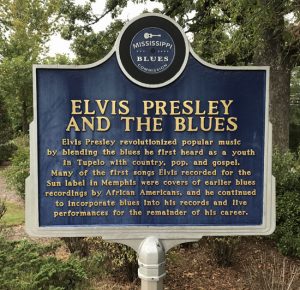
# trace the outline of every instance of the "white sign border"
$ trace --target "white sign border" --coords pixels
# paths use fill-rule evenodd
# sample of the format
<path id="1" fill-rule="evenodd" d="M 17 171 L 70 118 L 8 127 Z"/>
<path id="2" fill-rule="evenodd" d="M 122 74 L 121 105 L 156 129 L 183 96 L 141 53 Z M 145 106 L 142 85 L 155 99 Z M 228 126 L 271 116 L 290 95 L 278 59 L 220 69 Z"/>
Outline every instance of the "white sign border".
<path id="1" fill-rule="evenodd" d="M 38 193 L 38 152 L 37 119 L 37 88 L 36 73 L 38 69 L 88 69 L 100 65 L 109 59 L 112 55 L 118 51 L 118 40 L 115 46 L 106 57 L 92 64 L 86 65 L 33 65 L 33 96 L 34 120 L 30 125 L 30 175 L 26 180 L 25 213 L 25 227 L 26 231 L 30 236 L 41 237 L 76 237 L 101 236 L 105 239 L 121 241 L 127 240 L 132 241 L 126 243 L 131 245 L 133 241 L 142 240 L 147 237 L 154 236 L 162 240 L 193 240 L 201 238 L 203 236 L 223 236 L 246 235 L 270 235 L 275 229 L 276 221 L 275 212 L 275 179 L 272 175 L 272 126 L 269 120 L 269 82 L 270 68 L 266 66 L 218 66 L 210 64 L 198 57 L 189 45 L 189 53 L 202 64 L 210 68 L 218 70 L 258 70 L 266 72 L 266 93 L 265 116 L 264 170 L 263 215 L 263 224 L 255 226 L 100 226 L 62 226 L 40 227 L 39 222 Z M 147 13 L 134 18 L 131 22 L 146 16 L 151 15 L 159 16 L 169 20 L 175 24 L 184 33 L 177 23 L 170 18 L 160 14 L 152 13 Z M 168 81 L 161 86 L 164 86 L 172 82 Z M 148 88 L 154 88 L 155 86 L 149 84 Z M 184 66 L 180 73 L 184 70 Z M 178 76 L 171 81 L 174 81 Z"/>

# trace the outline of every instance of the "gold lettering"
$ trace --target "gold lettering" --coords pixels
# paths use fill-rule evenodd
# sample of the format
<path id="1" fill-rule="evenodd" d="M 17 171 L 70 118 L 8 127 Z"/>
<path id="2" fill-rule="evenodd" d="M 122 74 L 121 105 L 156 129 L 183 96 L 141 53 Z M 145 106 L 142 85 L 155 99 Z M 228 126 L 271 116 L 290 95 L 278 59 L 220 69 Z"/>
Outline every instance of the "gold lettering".
<path id="1" fill-rule="evenodd" d="M 91 111 L 89 111 L 90 104 L 90 100 L 84 100 L 85 109 L 84 112 L 85 115 L 93 115 L 95 114 L 95 110 Z"/>
<path id="2" fill-rule="evenodd" d="M 68 132 L 72 129 L 70 128 L 74 128 L 77 133 L 78 131 L 79 133 L 80 129 L 78 126 L 76 121 L 74 117 L 72 116 L 66 130 Z"/>
<path id="3" fill-rule="evenodd" d="M 238 128 L 237 122 L 237 118 L 235 117 L 229 117 L 228 120 L 227 131 L 236 131 Z"/>
<path id="4" fill-rule="evenodd" d="M 229 100 L 227 103 L 226 100 L 221 100 L 219 101 L 223 104 L 224 108 L 224 115 L 229 115 L 229 108 L 230 106 L 233 102 L 233 100 Z"/>
<path id="5" fill-rule="evenodd" d="M 218 107 L 219 101 L 215 101 L 217 100 L 213 101 L 208 101 L 209 108 L 208 115 L 219 115 L 219 112 Z"/>
<path id="6" fill-rule="evenodd" d="M 77 109 L 81 109 L 81 105 L 82 101 L 80 100 L 71 100 L 72 108 L 71 114 L 73 115 L 77 115 L 82 114 L 82 111 L 77 111 Z"/>

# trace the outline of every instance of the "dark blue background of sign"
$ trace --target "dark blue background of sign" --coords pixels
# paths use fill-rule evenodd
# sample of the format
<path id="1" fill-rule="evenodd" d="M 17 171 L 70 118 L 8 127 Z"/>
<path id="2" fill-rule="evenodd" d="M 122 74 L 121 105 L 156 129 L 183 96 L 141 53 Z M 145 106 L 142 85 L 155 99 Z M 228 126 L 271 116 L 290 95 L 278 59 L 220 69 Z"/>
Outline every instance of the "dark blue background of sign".
<path id="1" fill-rule="evenodd" d="M 129 81 L 121 71 L 114 54 L 104 63 L 96 67 L 88 69 L 57 69 L 37 68 L 37 88 L 39 187 L 39 218 L 40 226 L 68 225 L 148 225 L 258 225 L 262 223 L 263 205 L 264 146 L 266 72 L 262 70 L 218 70 L 208 67 L 198 62 L 191 54 L 184 72 L 176 81 L 165 87 L 157 89 L 149 89 L 138 86 Z M 204 215 L 194 216 L 161 217 L 157 216 L 131 216 L 127 214 L 121 218 L 112 216 L 83 218 L 75 217 L 53 218 L 53 211 L 60 210 L 68 210 L 73 208 L 57 208 L 53 205 L 56 200 L 65 201 L 69 198 L 44 197 L 44 191 L 66 190 L 70 188 L 63 188 L 47 187 L 46 182 L 50 177 L 51 169 L 64 170 L 69 170 L 61 164 L 63 159 L 72 159 L 75 164 L 76 157 L 66 156 L 47 157 L 47 149 L 62 149 L 61 138 L 83 139 L 87 138 L 98 139 L 169 139 L 177 138 L 179 144 L 182 139 L 215 139 L 214 145 L 208 149 L 220 151 L 217 141 L 236 138 L 242 140 L 242 148 L 253 148 L 256 152 L 256 156 L 246 156 L 237 158 L 241 164 L 240 168 L 251 170 L 253 175 L 247 178 L 256 180 L 257 197 L 236 197 L 250 202 L 246 209 L 250 214 L 246 217 L 233 216 L 229 217 L 217 216 L 213 217 Z M 129 100 L 131 112 L 129 116 L 142 116 L 142 100 L 203 100 L 234 99 L 230 109 L 230 115 L 238 118 L 239 129 L 235 132 L 174 132 L 173 117 L 163 116 L 164 122 L 164 132 L 124 132 L 124 126 L 119 120 L 120 116 L 109 116 L 111 120 L 111 129 L 105 133 L 88 131 L 84 132 L 65 132 L 66 128 L 71 116 L 71 99 L 90 99 Z M 230 188 L 200 186 L 202 193 L 200 197 L 190 197 L 184 195 L 180 197 L 167 197 L 159 196 L 139 197 L 138 192 L 142 189 L 138 182 L 142 179 L 137 177 L 138 186 L 134 187 L 125 187 L 121 189 L 137 190 L 136 197 L 123 197 L 129 200 L 153 199 L 162 201 L 166 199 L 179 200 L 193 200 L 197 199 L 220 200 L 226 199 L 218 196 L 206 198 L 203 193 L 205 189 L 217 191 Z M 202 167 L 196 168 L 192 166 L 192 160 L 206 158 L 162 156 L 153 158 L 163 160 L 168 164 L 175 159 L 188 161 L 191 165 L 186 169 L 205 169 Z M 187 178 L 179 175 L 174 177 L 156 176 L 156 180 L 162 181 L 167 178 L 171 180 L 194 180 L 198 177 Z M 78 172 L 86 168 L 75 166 L 73 178 L 79 180 Z M 113 156 L 99 156 L 99 158 L 108 162 L 116 158 Z M 209 160 L 227 160 L 231 158 L 219 156 L 209 158 Z M 141 207 L 142 210 L 156 210 L 161 207 Z M 78 149 L 85 148 L 84 146 L 68 146 L 64 148 Z M 253 187 L 246 186 L 234 187 L 243 191 Z M 177 188 L 158 186 L 158 189 L 176 190 Z M 119 200 L 120 197 L 107 197 L 103 196 L 102 199 Z M 240 149 L 239 147 L 225 146 L 224 150 Z M 155 190 L 155 186 L 144 186 L 144 190 Z M 217 177 L 232 180 L 240 176 L 234 175 L 230 177 Z M 96 200 L 91 198 L 70 198 L 74 200 Z M 138 158 L 127 157 L 128 160 L 139 159 L 148 159 L 142 156 Z M 142 167 L 139 169 L 156 170 L 156 168 Z M 124 177 L 112 177 L 111 180 L 124 179 Z M 187 207 L 189 211 L 193 209 L 203 209 L 198 207 Z M 188 189 L 197 190 L 198 188 L 190 185 Z M 132 171 L 133 167 L 129 164 L 126 169 Z M 115 209 L 124 210 L 124 207 L 116 206 Z M 93 157 L 78 157 L 84 159 L 93 159 Z M 65 179 L 56 177 L 51 180 L 61 180 Z M 143 149 L 133 145 L 132 149 Z M 204 179 L 216 179 L 216 177 L 208 177 Z M 176 206 L 168 209 L 184 208 Z M 206 207 L 216 210 L 216 206 Z M 83 207 L 82 210 L 95 210 Z M 77 190 L 86 190 L 82 188 L 73 188 Z M 227 197 L 228 201 L 232 201 L 232 197 Z M 148 181 L 154 178 L 143 178 Z M 97 208 L 102 211 L 107 208 Z M 237 210 L 239 206 L 231 209 Z M 146 147 L 151 150 L 151 145 Z"/>

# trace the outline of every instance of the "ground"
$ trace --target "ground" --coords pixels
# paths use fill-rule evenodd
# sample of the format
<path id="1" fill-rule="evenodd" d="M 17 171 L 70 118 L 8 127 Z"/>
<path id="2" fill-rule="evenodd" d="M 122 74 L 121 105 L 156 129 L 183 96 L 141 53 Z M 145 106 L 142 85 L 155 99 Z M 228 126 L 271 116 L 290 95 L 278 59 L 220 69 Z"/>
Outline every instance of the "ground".
<path id="1" fill-rule="evenodd" d="M 192 290 L 196 289 L 201 290 L 262 290 L 266 289 L 273 290 L 285 289 L 294 290 L 300 290 L 300 260 L 285 257 L 279 253 L 275 245 L 270 239 L 258 237 L 242 237 L 234 252 L 234 258 L 232 266 L 228 267 L 219 267 L 212 255 L 212 238 L 204 238 L 198 242 L 186 245 L 179 246 L 171 250 L 167 255 L 166 269 L 167 273 L 164 283 L 164 290 Z M 93 290 L 118 290 L 125 289 L 130 290 L 139 289 L 139 279 L 135 282 L 131 283 L 126 282 L 121 273 L 114 273 L 104 277 L 95 277 L 90 283 Z M 21 208 L 24 216 L 24 201 L 8 188 L 2 175 L 0 173 L 0 198 L 10 204 L 17 207 L 10 207 L 14 210 Z M 30 239 L 24 231 L 24 226 L 23 219 L 16 219 L 18 220 L 9 227 L 8 236 L 12 239 L 21 239 L 25 238 Z M 271 284 L 272 279 L 274 281 L 285 280 L 287 285 L 287 281 L 293 279 L 293 287 L 289 288 L 282 288 L 274 285 L 269 288 L 261 288 L 263 283 Z M 61 259 L 68 259 L 69 253 L 65 246 L 61 246 L 56 253 L 57 257 Z M 47 243 L 52 241 L 52 239 L 33 239 L 41 243 Z M 294 271 L 297 274 L 293 277 Z"/>

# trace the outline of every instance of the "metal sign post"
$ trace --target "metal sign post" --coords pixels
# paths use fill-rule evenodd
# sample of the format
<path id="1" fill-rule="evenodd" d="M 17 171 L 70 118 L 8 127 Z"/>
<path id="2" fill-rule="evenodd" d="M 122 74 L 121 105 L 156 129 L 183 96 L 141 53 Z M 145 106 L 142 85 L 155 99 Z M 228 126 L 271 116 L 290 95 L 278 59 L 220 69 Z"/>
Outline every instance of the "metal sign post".
<path id="1" fill-rule="evenodd" d="M 139 249 L 138 253 L 139 259 L 138 257 L 138 262 L 139 266 L 138 275 L 141 280 L 141 288 L 147 290 L 158 290 L 163 289 L 163 279 L 166 275 L 165 268 L 165 253 L 162 245 L 158 239 L 154 237 L 147 237 L 142 243 Z"/>
<path id="2" fill-rule="evenodd" d="M 171 19 L 161 14 L 147 13 L 132 20 L 123 28 L 112 51 L 103 59 L 91 65 L 74 66 L 64 65 L 37 65 L 33 67 L 34 93 L 34 120 L 30 127 L 30 175 L 26 181 L 26 230 L 30 235 L 52 237 L 100 236 L 104 239 L 129 245 L 139 254 L 139 276 L 142 280 L 142 289 L 162 289 L 162 282 L 165 275 L 165 253 L 172 247 L 184 242 L 195 241 L 205 236 L 248 235 L 270 235 L 275 227 L 275 182 L 271 170 L 272 146 L 272 128 L 268 118 L 269 90 L 269 67 L 224 67 L 208 64 L 194 53 L 181 27 Z"/>

